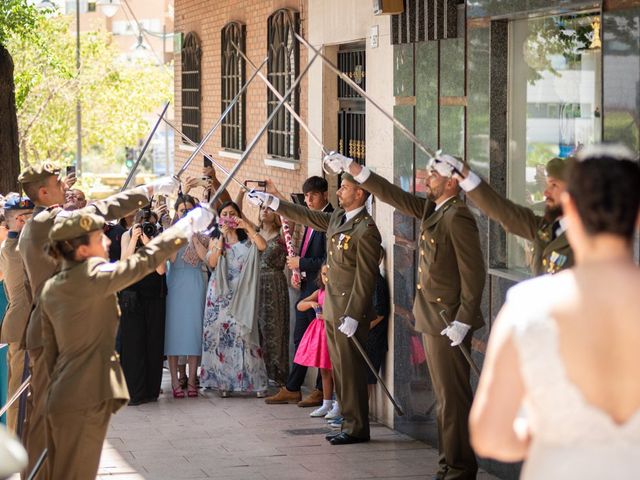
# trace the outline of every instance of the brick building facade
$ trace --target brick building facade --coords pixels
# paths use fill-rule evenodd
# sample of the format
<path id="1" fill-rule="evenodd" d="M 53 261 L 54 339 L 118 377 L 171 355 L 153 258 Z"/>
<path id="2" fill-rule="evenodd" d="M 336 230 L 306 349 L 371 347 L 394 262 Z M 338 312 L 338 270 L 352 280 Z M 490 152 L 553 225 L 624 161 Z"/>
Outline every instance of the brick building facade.
<path id="1" fill-rule="evenodd" d="M 183 39 L 191 32 L 198 37 L 201 54 L 201 112 L 199 141 L 220 117 L 222 110 L 221 75 L 222 71 L 221 50 L 221 30 L 230 22 L 237 22 L 245 26 L 245 54 L 258 66 L 267 55 L 268 35 L 268 17 L 279 9 L 287 8 L 299 14 L 300 30 L 304 36 L 306 21 L 306 0 L 234 0 L 222 2 L 208 2 L 201 0 L 184 0 L 175 2 L 175 30 Z M 267 133 L 264 134 L 236 177 L 241 180 L 271 178 L 283 193 L 299 192 L 307 174 L 307 137 L 302 131 L 299 136 L 298 154 L 296 160 L 276 158 L 267 154 Z M 246 90 L 245 145 L 249 143 L 267 119 L 267 87 L 257 76 Z M 220 127 L 203 148 L 227 169 L 231 169 L 240 157 L 238 152 L 223 149 Z M 182 65 L 180 51 L 175 51 L 175 94 L 176 126 L 182 126 Z M 175 154 L 175 167 L 177 171 L 193 150 L 176 135 Z M 299 85 L 299 115 L 306 120 L 307 115 L 307 81 L 306 76 Z M 203 162 L 202 155 L 198 155 L 190 165 L 187 175 L 199 175 Z M 299 50 L 300 70 L 307 63 L 307 53 L 304 48 Z M 233 182 L 228 189 L 234 198 L 240 187 Z M 257 209 L 249 208 L 246 212 L 251 219 L 257 217 Z M 246 64 L 245 79 L 249 78 L 254 71 Z M 226 176 L 220 172 L 217 177 L 222 181 Z M 266 66 L 262 71 L 266 77 L 267 73 Z"/>

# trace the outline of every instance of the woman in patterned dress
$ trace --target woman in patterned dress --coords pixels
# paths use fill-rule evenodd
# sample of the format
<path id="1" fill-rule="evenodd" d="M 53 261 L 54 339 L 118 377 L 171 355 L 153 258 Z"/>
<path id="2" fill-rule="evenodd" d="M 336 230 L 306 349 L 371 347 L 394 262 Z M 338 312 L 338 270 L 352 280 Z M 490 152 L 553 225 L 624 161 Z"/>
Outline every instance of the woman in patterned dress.
<path id="1" fill-rule="evenodd" d="M 259 310 L 258 319 L 260 331 L 260 341 L 264 354 L 264 359 L 269 379 L 274 381 L 281 386 L 285 384 L 288 376 L 289 362 L 289 299 L 287 282 L 284 272 L 286 261 L 286 248 L 281 229 L 282 225 L 280 218 L 273 210 L 261 208 L 260 213 L 260 233 L 267 243 L 267 247 L 261 256 Z"/>
<path id="2" fill-rule="evenodd" d="M 201 386 L 219 390 L 221 397 L 228 397 L 231 392 L 264 392 L 269 384 L 259 340 L 257 316 L 257 307 L 259 264 L 259 251 L 264 251 L 267 246 L 265 241 L 252 225 L 240 216 L 240 210 L 236 203 L 227 201 L 218 209 L 220 234 L 211 240 L 206 257 L 206 262 L 214 271 L 209 281 L 205 306 L 203 330 L 203 346 L 201 366 Z"/>

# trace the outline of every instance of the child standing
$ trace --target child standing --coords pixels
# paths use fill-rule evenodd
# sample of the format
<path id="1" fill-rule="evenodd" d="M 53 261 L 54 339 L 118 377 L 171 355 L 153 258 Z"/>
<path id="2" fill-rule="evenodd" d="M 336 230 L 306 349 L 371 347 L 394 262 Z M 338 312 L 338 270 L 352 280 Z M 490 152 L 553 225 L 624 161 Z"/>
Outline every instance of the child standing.
<path id="1" fill-rule="evenodd" d="M 332 402 L 333 384 L 331 365 L 327 343 L 324 320 L 322 316 L 322 308 L 324 301 L 328 269 L 327 265 L 323 265 L 317 281 L 318 289 L 309 296 L 298 303 L 297 310 L 302 311 L 314 309 L 316 316 L 309 325 L 302 339 L 295 355 L 294 362 L 300 365 L 319 368 L 321 375 L 323 387 L 323 404 L 311 413 L 310 417 L 324 417 L 328 419 L 336 418 L 341 414 L 338 402 Z"/>

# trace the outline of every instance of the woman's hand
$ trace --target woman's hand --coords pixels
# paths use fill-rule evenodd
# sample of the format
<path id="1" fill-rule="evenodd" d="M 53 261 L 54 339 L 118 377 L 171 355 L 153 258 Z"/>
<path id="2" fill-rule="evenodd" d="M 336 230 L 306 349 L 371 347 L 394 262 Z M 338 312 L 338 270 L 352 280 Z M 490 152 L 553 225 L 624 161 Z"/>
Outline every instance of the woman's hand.
<path id="1" fill-rule="evenodd" d="M 140 237 L 143 244 L 144 245 L 146 246 L 150 241 L 151 239 L 148 237 L 143 233 L 141 233 Z"/>
<path id="2" fill-rule="evenodd" d="M 131 238 L 130 242 L 134 244 L 136 244 L 139 239 L 141 238 L 142 234 L 142 229 L 140 224 L 134 224 L 131 231 Z"/>
<path id="3" fill-rule="evenodd" d="M 198 183 L 199 179 L 191 176 L 187 176 L 186 180 L 183 182 L 183 186 L 182 190 L 185 195 L 190 191 L 197 186 L 198 186 Z"/>

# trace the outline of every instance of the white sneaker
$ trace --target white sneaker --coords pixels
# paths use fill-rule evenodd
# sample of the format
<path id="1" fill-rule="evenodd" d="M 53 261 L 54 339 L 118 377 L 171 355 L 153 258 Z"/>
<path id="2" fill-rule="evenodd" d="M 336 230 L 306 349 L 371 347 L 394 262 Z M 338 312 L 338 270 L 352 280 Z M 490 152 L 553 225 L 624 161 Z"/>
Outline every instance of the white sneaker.
<path id="1" fill-rule="evenodd" d="M 329 420 L 334 419 L 340 416 L 341 412 L 339 404 L 336 400 L 333 404 L 333 406 L 330 411 L 328 411 L 324 417 L 324 418 Z"/>
<path id="2" fill-rule="evenodd" d="M 330 406 L 325 406 L 323 405 L 318 408 L 310 413 L 310 417 L 325 417 L 326 419 L 326 415 L 330 412 L 331 408 Z"/>

